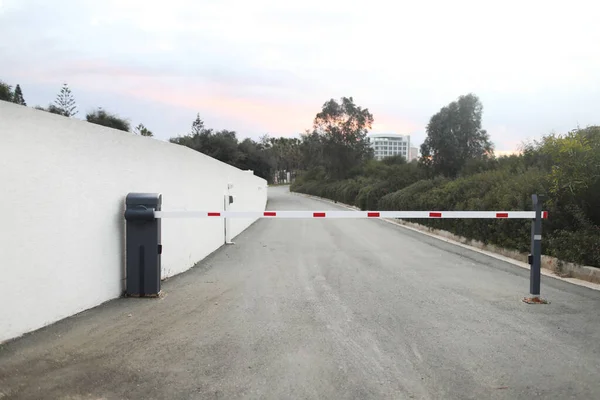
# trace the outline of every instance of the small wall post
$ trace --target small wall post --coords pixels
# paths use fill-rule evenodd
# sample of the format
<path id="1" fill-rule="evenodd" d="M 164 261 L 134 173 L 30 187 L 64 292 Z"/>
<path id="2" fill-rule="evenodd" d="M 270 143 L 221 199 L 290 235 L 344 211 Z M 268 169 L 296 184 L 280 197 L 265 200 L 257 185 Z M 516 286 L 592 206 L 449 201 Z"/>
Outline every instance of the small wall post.
<path id="1" fill-rule="evenodd" d="M 231 190 L 235 186 L 231 183 L 227 183 L 227 189 L 226 193 L 224 197 L 224 211 L 230 211 L 231 205 L 234 201 L 234 196 L 231 195 Z M 231 241 L 231 223 L 230 218 L 225 217 L 224 220 L 225 240 L 225 244 L 231 245 L 236 243 Z"/>

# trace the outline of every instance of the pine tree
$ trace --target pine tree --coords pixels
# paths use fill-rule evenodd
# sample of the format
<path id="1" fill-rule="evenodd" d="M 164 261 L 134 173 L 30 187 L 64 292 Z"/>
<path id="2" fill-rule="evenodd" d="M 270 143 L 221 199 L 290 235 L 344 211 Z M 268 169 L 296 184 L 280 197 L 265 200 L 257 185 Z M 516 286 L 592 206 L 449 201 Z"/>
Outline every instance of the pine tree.
<path id="1" fill-rule="evenodd" d="M 76 103 L 71 91 L 66 83 L 64 83 L 62 88 L 55 101 L 56 106 L 61 110 L 62 115 L 69 117 L 75 116 L 78 113 Z"/>
<path id="2" fill-rule="evenodd" d="M 24 99 L 21 88 L 19 84 L 17 84 L 14 91 L 12 98 L 12 102 L 18 104 L 25 106 L 27 105 Z"/>
<path id="3" fill-rule="evenodd" d="M 192 135 L 197 135 L 201 134 L 204 128 L 204 123 L 201 119 L 199 114 L 198 112 L 197 116 L 192 125 L 192 132 L 191 130 Z"/>

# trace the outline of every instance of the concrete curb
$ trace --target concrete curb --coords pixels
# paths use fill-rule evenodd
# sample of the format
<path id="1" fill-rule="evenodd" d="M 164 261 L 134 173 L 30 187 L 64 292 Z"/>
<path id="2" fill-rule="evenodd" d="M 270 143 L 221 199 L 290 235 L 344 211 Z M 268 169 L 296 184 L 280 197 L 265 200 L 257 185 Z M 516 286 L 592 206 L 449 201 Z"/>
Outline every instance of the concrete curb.
<path id="1" fill-rule="evenodd" d="M 431 237 L 484 255 L 500 260 L 525 269 L 530 269 L 530 265 L 524 262 L 491 251 L 485 250 L 469 245 L 460 242 L 441 235 L 429 232 L 429 228 L 424 226 L 399 220 L 391 219 L 380 219 L 381 221 Z M 558 260 L 552 258 L 547 256 L 543 256 L 544 260 L 542 268 L 542 275 L 573 284 L 591 289 L 600 291 L 600 284 L 576 278 L 562 277 L 547 267 L 558 264 Z M 335 202 L 325 198 L 289 191 L 294 195 L 302 196 L 352 210 L 361 210 L 357 207 L 338 202 Z M 600 275 L 600 271 L 589 272 L 592 279 L 596 278 L 596 274 Z M 589 271 L 593 267 L 577 267 L 585 271 Z M 564 263 L 572 268 L 573 264 L 568 263 Z M 519 254 L 518 252 L 506 252 Z M 453 234 L 447 232 L 449 235 Z"/>

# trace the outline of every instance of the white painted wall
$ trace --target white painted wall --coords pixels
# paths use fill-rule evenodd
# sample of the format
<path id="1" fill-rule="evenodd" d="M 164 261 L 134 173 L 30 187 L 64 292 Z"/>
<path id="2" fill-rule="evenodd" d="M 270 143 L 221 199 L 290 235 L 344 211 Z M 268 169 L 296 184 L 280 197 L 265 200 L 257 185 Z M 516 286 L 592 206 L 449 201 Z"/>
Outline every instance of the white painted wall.
<path id="1" fill-rule="evenodd" d="M 231 210 L 265 210 L 267 187 L 266 181 L 190 149 L 151 138 L 142 137 L 41 111 L 0 101 L 0 280 L 3 299 L 0 303 L 0 342 L 46 325 L 121 295 L 124 288 L 124 198 L 130 192 L 158 192 L 163 194 L 163 210 L 222 210 L 228 181 L 234 184 L 231 193 L 237 197 Z M 222 219 L 164 219 L 162 236 L 163 252 L 162 260 L 163 277 L 184 272 L 224 243 L 224 225 Z M 233 237 L 243 231 L 254 220 L 234 220 L 231 225 Z"/>

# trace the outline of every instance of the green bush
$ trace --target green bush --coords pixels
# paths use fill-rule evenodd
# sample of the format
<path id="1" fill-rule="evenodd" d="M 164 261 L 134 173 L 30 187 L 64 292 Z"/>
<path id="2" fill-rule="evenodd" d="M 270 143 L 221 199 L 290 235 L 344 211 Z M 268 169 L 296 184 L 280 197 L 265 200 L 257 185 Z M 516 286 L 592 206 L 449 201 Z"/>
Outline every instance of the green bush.
<path id="1" fill-rule="evenodd" d="M 91 112 L 86 115 L 86 119 L 88 122 L 104 126 L 111 128 L 128 132 L 130 131 L 130 125 L 128 121 L 121 118 L 116 115 L 109 113 L 104 110 L 100 108 L 96 110 Z"/>
<path id="2" fill-rule="evenodd" d="M 325 171 L 317 169 L 307 172 L 292 185 L 292 190 L 355 205 L 363 210 L 500 211 L 532 210 L 531 194 L 547 194 L 547 201 L 544 207 L 549 213 L 549 219 L 543 222 L 543 252 L 565 261 L 600 267 L 600 158 L 600 127 L 591 127 L 573 131 L 564 136 L 548 136 L 538 143 L 528 146 L 522 155 L 469 163 L 465 167 L 457 179 L 442 178 L 424 179 L 426 172 L 414 163 L 406 164 L 401 159 L 384 162 L 371 161 L 365 164 L 361 177 L 342 181 L 326 181 Z M 523 252 L 530 251 L 531 222 L 527 220 L 467 219 L 424 219 L 412 221 L 437 229 L 442 229 L 467 238 Z"/>

